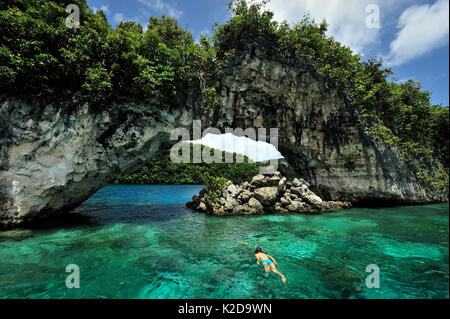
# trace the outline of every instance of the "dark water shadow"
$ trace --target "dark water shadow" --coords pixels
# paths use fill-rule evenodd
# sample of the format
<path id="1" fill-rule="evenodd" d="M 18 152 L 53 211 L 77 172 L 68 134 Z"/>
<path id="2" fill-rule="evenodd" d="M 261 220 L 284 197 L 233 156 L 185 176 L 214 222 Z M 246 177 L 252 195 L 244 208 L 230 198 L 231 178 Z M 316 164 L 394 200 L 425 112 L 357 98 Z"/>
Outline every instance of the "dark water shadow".
<path id="1" fill-rule="evenodd" d="M 61 215 L 41 218 L 31 222 L 27 222 L 21 225 L 21 229 L 38 230 L 66 229 L 76 228 L 81 227 L 88 227 L 97 226 L 100 224 L 91 216 L 77 213 L 69 212 Z"/>
<path id="2" fill-rule="evenodd" d="M 0 232 L 13 231 L 24 231 L 28 230 L 41 231 L 67 229 L 71 229 L 83 227 L 97 227 L 105 225 L 118 224 L 132 224 L 139 225 L 156 222 L 165 222 L 185 216 L 195 212 L 181 204 L 147 205 L 136 205 L 126 204 L 110 206 L 99 203 L 94 204 L 85 204 L 73 211 L 54 216 L 43 217 L 29 222 L 25 222 L 18 228 L 0 228 Z"/>
<path id="3" fill-rule="evenodd" d="M 114 224 L 120 223 L 125 224 L 138 224 L 138 225 L 155 222 L 166 222 L 171 220 L 180 218 L 188 214 L 192 214 L 191 210 L 181 204 L 146 205 L 139 205 L 123 204 L 111 206 L 106 206 L 102 204 L 89 204 L 81 207 L 71 214 L 77 214 L 88 218 L 99 225 Z"/>

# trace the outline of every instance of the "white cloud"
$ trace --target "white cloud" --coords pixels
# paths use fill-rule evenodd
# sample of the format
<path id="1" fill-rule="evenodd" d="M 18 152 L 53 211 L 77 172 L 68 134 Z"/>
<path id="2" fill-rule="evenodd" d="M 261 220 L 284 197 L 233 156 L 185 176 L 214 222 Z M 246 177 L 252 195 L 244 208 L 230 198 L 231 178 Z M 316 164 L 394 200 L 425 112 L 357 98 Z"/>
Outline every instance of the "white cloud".
<path id="1" fill-rule="evenodd" d="M 238 137 L 230 133 L 220 135 L 208 134 L 201 139 L 191 142 L 195 144 L 201 144 L 216 149 L 231 153 L 235 153 L 244 155 L 256 162 L 260 162 L 275 159 L 279 159 L 284 157 L 276 149 L 274 146 L 268 143 L 257 141 L 244 137 Z"/>
<path id="2" fill-rule="evenodd" d="M 183 12 L 177 9 L 172 5 L 168 3 L 161 0 L 136 0 L 140 3 L 146 6 L 151 9 L 175 18 L 179 18 L 183 13 Z"/>
<path id="3" fill-rule="evenodd" d="M 99 9 L 96 7 L 92 7 L 92 9 L 94 13 L 98 11 L 98 10 L 102 10 L 104 13 L 108 13 L 109 10 L 109 6 L 105 5 L 102 5 L 100 9 Z"/>
<path id="4" fill-rule="evenodd" d="M 275 18 L 279 21 L 287 20 L 290 23 L 298 23 L 303 17 L 307 13 L 319 23 L 325 18 L 329 26 L 328 34 L 336 38 L 336 40 L 349 47 L 354 51 L 358 53 L 363 53 L 364 49 L 379 42 L 380 28 L 368 28 L 366 24 L 366 19 L 371 14 L 366 12 L 366 8 L 372 4 L 378 5 L 380 9 L 380 13 L 381 29 L 383 26 L 384 22 L 391 18 L 391 16 L 402 4 L 412 0 L 398 0 L 394 1 L 390 0 L 273 0 L 267 5 L 275 14 Z"/>
<path id="5" fill-rule="evenodd" d="M 401 14 L 397 25 L 400 30 L 397 35 L 396 39 L 390 44 L 390 52 L 385 59 L 387 64 L 391 66 L 397 66 L 426 54 L 434 49 L 448 45 L 449 29 L 449 0 L 438 0 L 432 5 L 415 5 L 408 8 Z"/>
<path id="6" fill-rule="evenodd" d="M 124 14 L 119 12 L 120 13 L 115 13 L 113 17 L 113 21 L 117 24 L 118 24 L 123 21 L 123 22 L 128 21 L 134 20 L 133 19 L 125 17 L 125 15 Z"/>

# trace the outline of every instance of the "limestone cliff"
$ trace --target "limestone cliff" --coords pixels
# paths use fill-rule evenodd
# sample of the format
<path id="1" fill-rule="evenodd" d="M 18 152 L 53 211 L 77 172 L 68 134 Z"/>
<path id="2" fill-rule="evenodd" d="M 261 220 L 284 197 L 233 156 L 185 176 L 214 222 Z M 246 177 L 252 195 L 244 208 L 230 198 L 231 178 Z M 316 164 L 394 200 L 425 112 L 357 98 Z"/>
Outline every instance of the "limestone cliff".
<path id="1" fill-rule="evenodd" d="M 79 205 L 104 186 L 114 181 L 119 176 L 132 172 L 145 163 L 157 153 L 162 143 L 169 140 L 169 135 L 175 127 L 188 127 L 192 121 L 192 115 L 189 108 L 167 109 L 157 109 L 144 105 L 130 103 L 111 106 L 110 110 L 97 114 L 90 111 L 87 105 L 81 105 L 71 113 L 64 112 L 50 105 L 40 114 L 33 114 L 31 107 L 18 101 L 6 100 L 1 105 L 1 115 L 4 123 L 3 146 L 6 150 L 2 157 L 0 175 L 0 223 L 6 226 L 12 226 L 38 218 L 50 216 L 70 211 Z"/>
<path id="2" fill-rule="evenodd" d="M 397 151 L 375 143 L 360 122 L 357 113 L 346 96 L 333 82 L 317 74 L 312 66 L 302 61 L 283 64 L 253 49 L 236 57 L 225 73 L 217 77 L 211 76 L 207 82 L 218 91 L 216 107 L 202 116 L 203 126 L 248 128 L 252 127 L 279 128 L 279 149 L 295 169 L 297 175 L 311 184 L 311 189 L 326 201 L 347 201 L 358 204 L 377 203 L 423 203 L 449 200 L 446 194 L 433 187 L 426 187 L 410 173 L 404 159 Z M 12 226 L 41 217 L 54 215 L 70 211 L 98 190 L 122 175 L 138 169 L 156 153 L 175 127 L 191 127 L 193 120 L 200 111 L 198 88 L 190 88 L 189 94 L 163 109 L 137 103 L 124 103 L 113 105 L 102 113 L 90 111 L 88 105 L 81 105 L 69 112 L 49 104 L 40 114 L 33 113 L 33 107 L 15 99 L 4 97 L 0 105 L 0 225 Z M 349 165 L 345 149 L 357 149 L 359 156 Z M 440 166 L 438 162 L 417 163 L 430 173 Z"/>
<path id="3" fill-rule="evenodd" d="M 361 122 L 358 113 L 343 90 L 339 89 L 332 81 L 317 74 L 311 64 L 301 60 L 287 64 L 278 62 L 276 58 L 267 57 L 262 50 L 250 48 L 237 59 L 225 75 L 217 80 L 218 104 L 215 110 L 203 118 L 204 122 L 210 120 L 211 126 L 224 127 L 259 127 L 279 129 L 279 150 L 294 168 L 297 174 L 309 182 L 315 192 L 327 201 L 347 201 L 357 204 L 406 204 L 448 201 L 448 193 L 430 185 L 426 185 L 416 178 L 415 173 L 397 150 L 375 142 Z M 431 160 L 426 161 L 416 160 L 415 164 L 432 175 L 442 164 Z M 345 150 L 355 150 L 356 158 L 349 158 Z"/>

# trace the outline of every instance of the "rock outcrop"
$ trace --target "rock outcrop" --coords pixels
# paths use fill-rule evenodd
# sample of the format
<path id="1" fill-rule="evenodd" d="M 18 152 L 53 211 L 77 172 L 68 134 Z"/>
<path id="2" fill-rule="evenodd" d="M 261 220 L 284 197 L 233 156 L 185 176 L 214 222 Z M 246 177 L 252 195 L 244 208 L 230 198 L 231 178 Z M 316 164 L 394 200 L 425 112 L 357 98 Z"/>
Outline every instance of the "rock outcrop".
<path id="1" fill-rule="evenodd" d="M 88 105 L 82 105 L 71 113 L 64 112 L 50 105 L 41 114 L 34 114 L 30 106 L 18 101 L 5 101 L 0 106 L 0 115 L 8 126 L 3 145 L 7 147 L 7 151 L 1 159 L 0 176 L 0 226 L 10 227 L 41 218 L 69 212 L 82 203 L 101 188 L 113 182 L 120 176 L 137 170 L 156 154 L 163 143 L 168 142 L 170 134 L 175 127 L 190 127 L 192 120 L 192 108 L 159 109 L 139 104 L 112 105 L 109 110 L 96 114 L 89 110 Z"/>
<path id="2" fill-rule="evenodd" d="M 295 179 L 291 182 L 279 172 L 276 172 L 272 175 L 258 175 L 253 178 L 251 182 L 246 182 L 241 185 L 234 185 L 230 180 L 222 189 L 216 190 L 210 190 L 207 187 L 201 191 L 199 196 L 194 196 L 191 202 L 187 203 L 186 206 L 195 210 L 215 215 L 251 215 L 277 213 L 307 213 L 316 214 L 326 210 L 349 208 L 353 207 L 350 202 L 328 201 L 324 201 L 309 189 L 310 184 L 302 179 Z"/>
<path id="3" fill-rule="evenodd" d="M 217 80 L 218 107 L 202 117 L 202 121 L 213 127 L 272 128 L 279 128 L 279 151 L 294 168 L 296 176 L 300 176 L 310 183 L 313 191 L 328 201 L 347 201 L 361 205 L 390 205 L 428 203 L 448 201 L 448 192 L 429 185 L 415 176 L 418 169 L 432 176 L 444 165 L 435 160 L 406 158 L 394 148 L 375 141 L 361 121 L 357 111 L 344 91 L 336 86 L 334 82 L 318 74 L 310 63 L 300 60 L 284 63 L 269 55 L 263 46 L 250 43 L 248 49 L 235 59 L 227 73 Z M 347 150 L 355 150 L 357 157 L 349 159 L 346 154 Z"/>
<path id="4" fill-rule="evenodd" d="M 26 104 L 14 97 L 3 97 L 0 101 L 0 225 L 13 226 L 39 218 L 70 212 L 97 191 L 121 176 L 137 170 L 156 154 L 175 127 L 191 127 L 193 119 L 202 118 L 203 127 L 215 127 L 224 132 L 224 128 L 279 128 L 279 150 L 293 166 L 297 175 L 306 181 L 297 186 L 286 183 L 291 195 L 275 199 L 275 194 L 280 195 L 278 175 L 266 184 L 265 179 L 248 186 L 229 190 L 230 197 L 238 202 L 223 203 L 223 207 L 236 212 L 261 211 L 261 206 L 267 205 L 293 211 L 310 210 L 316 212 L 320 206 L 319 198 L 328 201 L 344 201 L 365 205 L 373 203 L 408 204 L 448 201 L 448 193 L 426 184 L 415 176 L 402 155 L 393 148 L 374 141 L 359 119 L 358 113 L 345 94 L 330 80 L 319 75 L 310 64 L 300 59 L 291 63 L 281 63 L 276 57 L 268 56 L 261 45 L 250 43 L 248 49 L 237 53 L 225 73 L 208 79 L 208 85 L 216 88 L 217 95 L 216 106 L 204 115 L 200 109 L 201 93 L 199 87 L 187 88 L 165 107 L 123 102 L 101 112 L 93 111 L 86 105 L 79 105 L 69 112 L 60 106 L 49 105 L 38 113 L 33 110 L 33 105 Z M 416 161 L 417 168 L 432 176 L 440 164 L 432 160 Z M 356 149 L 359 155 L 350 168 L 344 152 L 347 148 Z M 201 203 L 200 210 L 213 204 L 207 201 Z"/>

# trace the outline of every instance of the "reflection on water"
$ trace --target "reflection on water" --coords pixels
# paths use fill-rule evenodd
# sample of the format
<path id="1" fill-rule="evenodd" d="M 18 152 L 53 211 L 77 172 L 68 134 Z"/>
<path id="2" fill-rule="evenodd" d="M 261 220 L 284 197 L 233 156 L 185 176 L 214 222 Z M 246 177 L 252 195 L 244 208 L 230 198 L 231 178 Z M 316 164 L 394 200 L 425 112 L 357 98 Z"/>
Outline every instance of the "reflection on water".
<path id="1" fill-rule="evenodd" d="M 449 205 L 438 205 L 373 209 L 356 209 L 323 214 L 319 216 L 289 215 L 219 218 L 194 212 L 184 207 L 184 203 L 201 190 L 202 186 L 130 186 L 114 185 L 103 189 L 67 218 L 53 225 L 35 227 L 31 229 L 0 232 L 0 298 L 296 298 L 449 298 L 449 252 L 448 241 Z M 257 244 L 277 259 L 279 269 L 287 276 L 288 282 L 285 286 L 276 275 L 263 273 L 261 268 L 256 265 L 252 252 Z M 81 275 L 81 289 L 68 290 L 65 286 L 65 267 L 69 264 L 79 264 Z M 368 264 L 378 264 L 381 272 L 380 289 L 367 289 L 364 284 L 366 276 L 365 269 Z"/>

